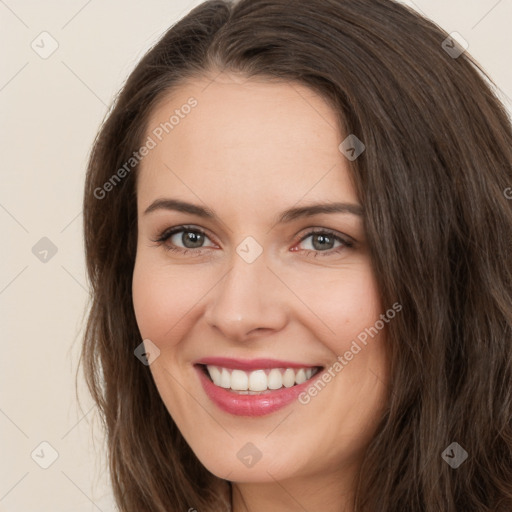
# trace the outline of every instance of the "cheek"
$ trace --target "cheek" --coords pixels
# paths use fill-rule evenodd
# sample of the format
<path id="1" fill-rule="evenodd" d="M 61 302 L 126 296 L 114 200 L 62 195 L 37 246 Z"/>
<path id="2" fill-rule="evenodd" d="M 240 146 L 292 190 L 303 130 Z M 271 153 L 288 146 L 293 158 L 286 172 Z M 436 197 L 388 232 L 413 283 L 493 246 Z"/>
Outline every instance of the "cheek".
<path id="1" fill-rule="evenodd" d="M 138 326 L 143 339 L 149 338 L 156 344 L 160 346 L 171 343 L 173 339 L 178 339 L 187 324 L 188 315 L 200 298 L 203 286 L 199 286 L 200 281 L 196 275 L 194 279 L 186 279 L 186 273 L 179 269 L 154 263 L 143 255 L 137 258 L 134 270 L 132 284 L 133 305 Z"/>
<path id="2" fill-rule="evenodd" d="M 328 347 L 336 352 L 368 327 L 374 325 L 382 313 L 378 287 L 369 264 L 350 268 L 341 269 L 325 279 L 305 279 L 297 283 L 297 294 L 312 312 L 316 318 L 317 333 L 324 333 L 322 341 L 334 346 Z"/>

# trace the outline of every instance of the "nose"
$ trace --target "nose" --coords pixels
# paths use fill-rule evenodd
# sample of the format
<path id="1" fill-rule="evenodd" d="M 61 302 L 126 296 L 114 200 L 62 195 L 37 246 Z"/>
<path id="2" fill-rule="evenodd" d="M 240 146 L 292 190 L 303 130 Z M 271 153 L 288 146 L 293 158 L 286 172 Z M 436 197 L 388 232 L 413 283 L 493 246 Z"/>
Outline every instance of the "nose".
<path id="1" fill-rule="evenodd" d="M 286 290 L 284 285 L 268 267 L 263 254 L 252 263 L 245 262 L 238 254 L 234 254 L 233 261 L 231 268 L 209 294 L 209 301 L 206 307 L 204 315 L 208 324 L 225 338 L 237 342 L 243 342 L 260 335 L 268 335 L 283 328 L 286 324 L 288 317 L 288 311 L 286 305 Z"/>

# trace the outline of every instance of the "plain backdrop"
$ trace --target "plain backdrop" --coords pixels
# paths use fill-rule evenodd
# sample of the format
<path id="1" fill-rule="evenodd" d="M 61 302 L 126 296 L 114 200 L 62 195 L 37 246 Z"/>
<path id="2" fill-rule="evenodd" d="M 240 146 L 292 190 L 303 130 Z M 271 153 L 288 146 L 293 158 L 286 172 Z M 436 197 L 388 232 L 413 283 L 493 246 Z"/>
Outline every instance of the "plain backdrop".
<path id="1" fill-rule="evenodd" d="M 0 223 L 2 235 L 0 254 L 0 306 L 2 339 L 0 365 L 0 510 L 12 512 L 86 512 L 115 510 L 106 472 L 103 441 L 96 412 L 81 380 L 77 383 L 83 406 L 79 408 L 75 395 L 75 378 L 88 293 L 84 265 L 81 205 L 85 168 L 91 144 L 112 99 L 141 56 L 176 21 L 201 2 L 185 0 L 152 0 L 147 3 L 121 0 L 71 0 L 65 1 L 0 0 L 0 97 L 1 119 Z M 469 44 L 468 50 L 481 64 L 500 88 L 500 96 L 510 110 L 512 94 L 512 0 L 416 0 L 406 1 L 449 32 L 458 31 Z"/>

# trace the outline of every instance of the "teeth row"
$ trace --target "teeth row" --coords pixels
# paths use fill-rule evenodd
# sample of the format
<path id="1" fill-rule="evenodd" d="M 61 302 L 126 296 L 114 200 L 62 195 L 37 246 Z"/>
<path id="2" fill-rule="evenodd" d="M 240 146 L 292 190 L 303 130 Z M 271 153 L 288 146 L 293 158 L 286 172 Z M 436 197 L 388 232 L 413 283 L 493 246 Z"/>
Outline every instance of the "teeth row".
<path id="1" fill-rule="evenodd" d="M 301 384 L 312 377 L 318 369 L 308 368 L 295 369 L 289 368 L 283 370 L 275 368 L 268 370 L 261 369 L 250 372 L 234 369 L 230 371 L 227 369 L 207 364 L 206 368 L 214 384 L 218 386 L 236 391 L 259 392 L 270 390 L 276 390 L 284 387 L 288 388 L 297 384 Z"/>

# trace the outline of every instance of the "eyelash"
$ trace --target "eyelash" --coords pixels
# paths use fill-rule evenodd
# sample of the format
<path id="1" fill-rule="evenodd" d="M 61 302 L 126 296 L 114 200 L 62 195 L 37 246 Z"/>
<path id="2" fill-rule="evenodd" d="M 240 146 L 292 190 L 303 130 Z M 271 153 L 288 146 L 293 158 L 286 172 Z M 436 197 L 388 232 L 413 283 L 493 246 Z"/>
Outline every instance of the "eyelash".
<path id="1" fill-rule="evenodd" d="M 173 235 L 182 232 L 190 232 L 203 235 L 209 239 L 207 233 L 198 228 L 181 225 L 165 230 L 153 241 L 159 245 L 164 245 L 165 251 L 181 253 L 184 256 L 189 253 L 193 253 L 195 257 L 202 255 L 202 250 L 207 248 L 205 247 L 193 249 L 187 248 L 182 248 L 165 244 Z M 352 248 L 355 242 L 350 239 L 342 237 L 335 232 L 325 228 L 314 228 L 294 243 L 296 244 L 301 243 L 306 239 L 313 235 L 318 234 L 328 235 L 341 243 L 339 247 L 324 251 L 300 249 L 296 252 L 306 252 L 308 256 L 313 252 L 315 257 L 320 254 L 321 257 L 330 256 L 337 254 L 347 248 Z"/>

